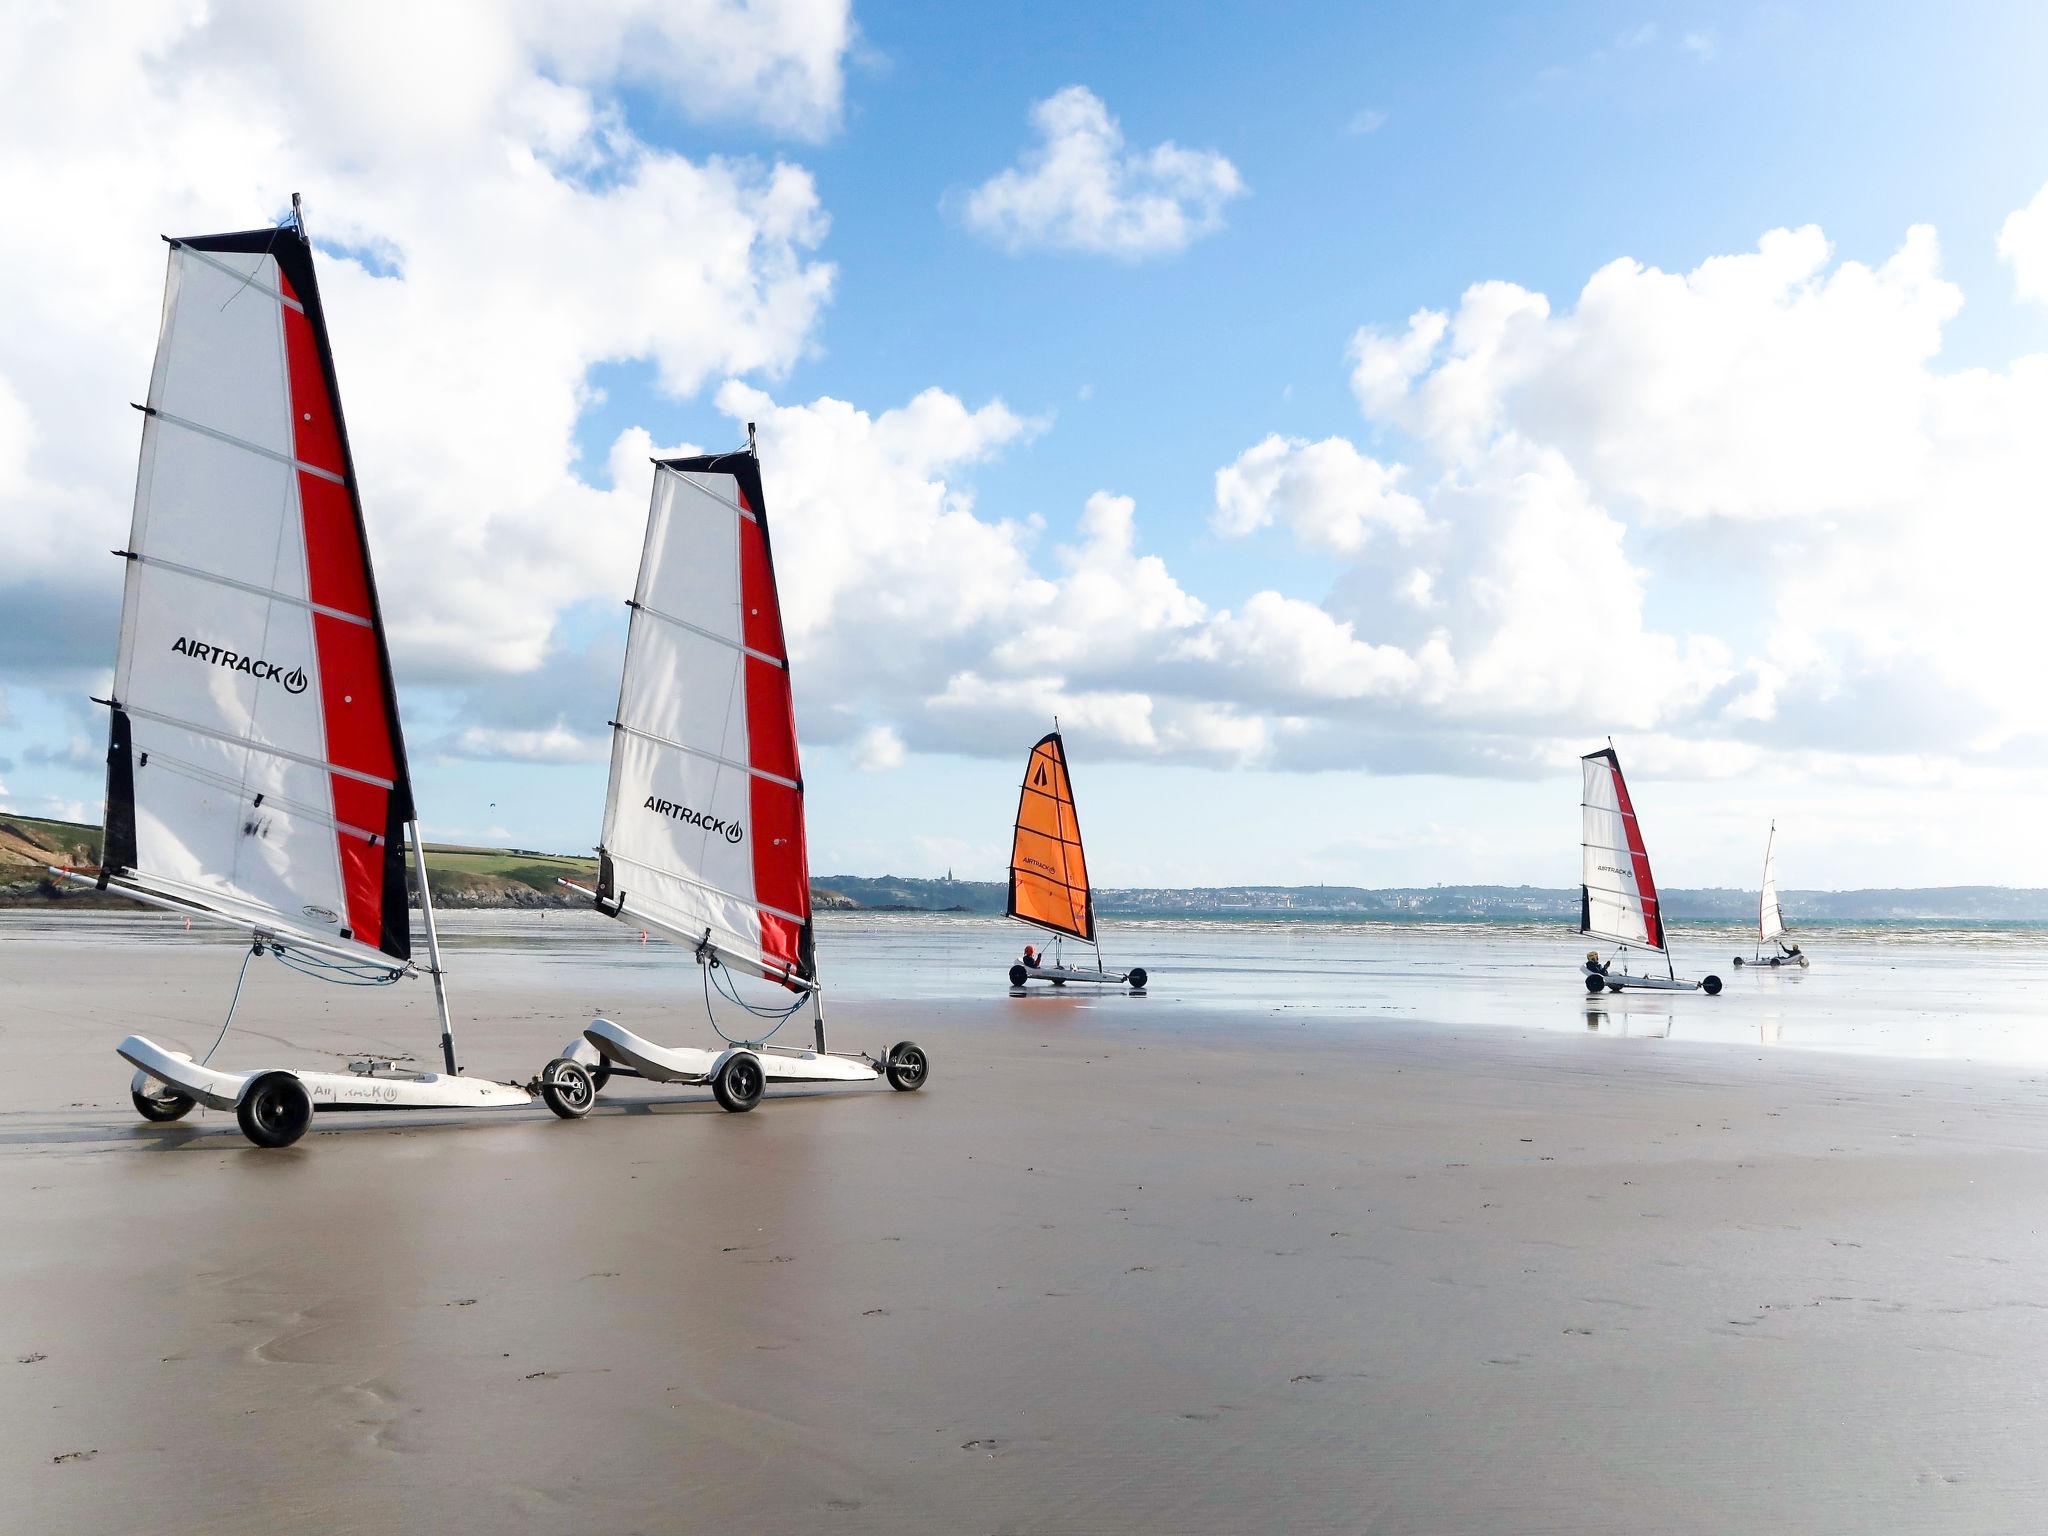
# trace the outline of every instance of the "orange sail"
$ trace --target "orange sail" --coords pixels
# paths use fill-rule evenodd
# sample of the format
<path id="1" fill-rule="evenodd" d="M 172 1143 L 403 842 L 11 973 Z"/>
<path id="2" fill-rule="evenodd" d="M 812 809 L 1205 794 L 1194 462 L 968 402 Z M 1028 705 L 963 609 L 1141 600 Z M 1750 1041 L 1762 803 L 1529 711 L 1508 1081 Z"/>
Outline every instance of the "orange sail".
<path id="1" fill-rule="evenodd" d="M 1007 915 L 1083 941 L 1095 941 L 1091 893 L 1061 734 L 1056 730 L 1035 743 L 1028 759 L 1016 818 Z"/>

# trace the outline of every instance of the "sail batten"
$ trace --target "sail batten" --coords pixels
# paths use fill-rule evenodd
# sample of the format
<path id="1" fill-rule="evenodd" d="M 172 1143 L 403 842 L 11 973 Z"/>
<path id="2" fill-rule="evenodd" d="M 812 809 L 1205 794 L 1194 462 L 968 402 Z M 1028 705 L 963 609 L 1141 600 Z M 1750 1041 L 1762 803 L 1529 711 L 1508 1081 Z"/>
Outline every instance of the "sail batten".
<path id="1" fill-rule="evenodd" d="M 799 992 L 816 986 L 802 787 L 790 679 L 758 462 L 751 452 L 656 461 L 647 528 L 631 609 L 613 736 L 597 895 L 599 910 L 634 913 L 659 930 L 692 941 L 710 940 L 725 959 Z"/>
<path id="2" fill-rule="evenodd" d="M 1057 729 L 1035 743 L 1027 759 L 1014 830 L 1007 910 L 1008 915 L 1060 935 L 1093 943 L 1096 937 L 1092 900 L 1063 740 Z"/>
<path id="3" fill-rule="evenodd" d="M 226 445 L 265 458 L 338 485 L 347 485 L 346 477 L 338 471 L 300 460 L 291 455 L 150 406 L 145 413 L 153 420 L 194 432 Z"/>
<path id="4" fill-rule="evenodd" d="M 140 889 L 163 890 L 227 920 L 404 962 L 411 956 L 403 834 L 412 799 L 385 638 L 310 245 L 297 225 L 171 240 L 161 326 L 144 414 L 110 721 L 103 869 Z"/>
<path id="5" fill-rule="evenodd" d="M 1582 934 L 1657 951 L 1667 948 L 1660 904 L 1640 830 L 1616 754 L 1611 747 L 1582 757 Z"/>

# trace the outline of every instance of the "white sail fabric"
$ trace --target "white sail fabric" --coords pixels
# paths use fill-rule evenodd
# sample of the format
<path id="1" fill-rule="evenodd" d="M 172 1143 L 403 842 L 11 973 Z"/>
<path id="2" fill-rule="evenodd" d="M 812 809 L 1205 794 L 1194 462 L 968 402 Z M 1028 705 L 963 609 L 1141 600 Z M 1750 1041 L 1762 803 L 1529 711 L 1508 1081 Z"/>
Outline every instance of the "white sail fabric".
<path id="1" fill-rule="evenodd" d="M 1615 754 L 1610 748 L 1582 758 L 1582 934 L 1653 950 L 1664 950 L 1665 938 L 1656 888 L 1628 792 Z"/>
<path id="2" fill-rule="evenodd" d="M 800 777 L 788 677 L 757 469 L 751 453 L 658 463 L 624 663 L 602 836 L 599 905 L 694 944 L 708 939 L 727 961 L 796 987 L 814 978 Z"/>
<path id="3" fill-rule="evenodd" d="M 1778 892 L 1774 850 L 1775 830 L 1773 823 L 1767 842 L 1760 907 L 1759 942 L 1767 943 L 1786 932 Z"/>
<path id="4" fill-rule="evenodd" d="M 308 248 L 295 228 L 174 241 L 144 425 L 114 681 L 104 868 L 110 880 L 196 905 L 231 921 L 401 960 L 409 956 L 402 837 L 410 800 L 383 642 Z"/>

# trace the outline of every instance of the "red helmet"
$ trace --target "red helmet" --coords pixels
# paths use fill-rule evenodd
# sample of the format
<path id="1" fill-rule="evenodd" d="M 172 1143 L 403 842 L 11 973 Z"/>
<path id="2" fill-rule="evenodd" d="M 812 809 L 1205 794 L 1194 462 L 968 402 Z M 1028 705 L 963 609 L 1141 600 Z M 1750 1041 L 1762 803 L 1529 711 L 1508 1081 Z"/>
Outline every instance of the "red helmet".
<path id="1" fill-rule="evenodd" d="M 1024 950 L 1024 954 L 1028 957 L 1035 955 L 1035 950 L 1033 946 L 1027 945 Z"/>

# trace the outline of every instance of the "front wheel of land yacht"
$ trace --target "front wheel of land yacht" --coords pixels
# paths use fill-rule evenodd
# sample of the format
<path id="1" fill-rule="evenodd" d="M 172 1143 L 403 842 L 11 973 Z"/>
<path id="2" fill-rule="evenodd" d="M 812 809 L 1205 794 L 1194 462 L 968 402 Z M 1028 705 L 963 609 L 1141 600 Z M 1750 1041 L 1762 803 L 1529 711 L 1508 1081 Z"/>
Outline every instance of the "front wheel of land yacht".
<path id="1" fill-rule="evenodd" d="M 131 1098 L 135 1108 L 142 1118 L 153 1123 L 168 1123 L 181 1119 L 195 1107 L 196 1101 L 192 1098 L 168 1089 L 161 1089 L 151 1093 L 131 1088 Z"/>
<path id="2" fill-rule="evenodd" d="M 248 1085 L 237 1107 L 237 1118 L 244 1133 L 254 1145 L 266 1148 L 280 1148 L 292 1145 L 304 1135 L 311 1122 L 313 1107 L 305 1086 L 291 1072 L 275 1071 L 261 1075 Z"/>
<path id="3" fill-rule="evenodd" d="M 1721 991 L 1723 984 L 1721 978 L 1711 974 L 1702 979 L 1701 986 L 1703 991 L 1710 996 L 1718 995 Z"/>
<path id="4" fill-rule="evenodd" d="M 921 1048 L 912 1041 L 902 1041 L 891 1047 L 884 1064 L 885 1073 L 891 1086 L 898 1091 L 910 1092 L 922 1087 L 929 1074 L 928 1058 Z"/>
<path id="5" fill-rule="evenodd" d="M 1013 964 L 1008 973 L 1010 983 L 1012 987 L 1021 988 L 1025 986 L 1027 979 L 1027 969 L 1021 964 Z"/>
<path id="6" fill-rule="evenodd" d="M 1130 988 L 1134 991 L 1141 991 L 1145 989 L 1149 979 L 1147 971 L 1142 968 L 1135 968 L 1128 974 L 1128 981 Z"/>
<path id="7" fill-rule="evenodd" d="M 562 1119 L 583 1118 L 594 1105 L 598 1086 L 593 1073 L 578 1062 L 565 1058 L 558 1058 L 548 1064 L 541 1077 L 541 1094 L 548 1108 Z"/>
<path id="8" fill-rule="evenodd" d="M 1597 995 L 1603 990 L 1605 983 L 1601 977 L 1589 973 L 1585 978 L 1586 991 L 1590 994 Z"/>
<path id="9" fill-rule="evenodd" d="M 765 1085 L 765 1075 L 760 1061 L 751 1054 L 740 1052 L 730 1057 L 712 1080 L 713 1094 L 722 1107 L 731 1112 L 744 1113 L 752 1110 L 760 1101 Z"/>

